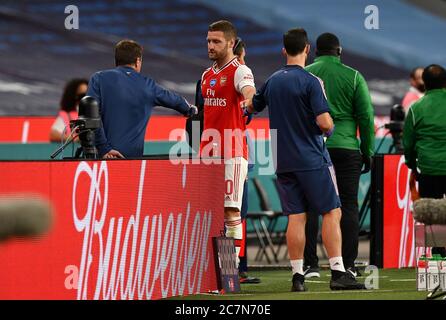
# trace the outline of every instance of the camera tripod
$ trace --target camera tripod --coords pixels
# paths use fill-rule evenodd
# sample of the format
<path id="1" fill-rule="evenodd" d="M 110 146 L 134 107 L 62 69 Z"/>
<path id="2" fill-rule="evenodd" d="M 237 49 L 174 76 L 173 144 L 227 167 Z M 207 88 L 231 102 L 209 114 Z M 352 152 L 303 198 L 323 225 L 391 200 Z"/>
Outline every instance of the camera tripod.
<path id="1" fill-rule="evenodd" d="M 98 159 L 98 153 L 94 143 L 95 139 L 95 135 L 94 130 L 90 129 L 82 129 L 79 134 L 79 138 L 81 145 L 76 151 L 74 158 L 77 159 Z M 67 146 L 74 142 L 74 138 L 69 139 L 50 156 L 52 160 L 57 157 Z"/>

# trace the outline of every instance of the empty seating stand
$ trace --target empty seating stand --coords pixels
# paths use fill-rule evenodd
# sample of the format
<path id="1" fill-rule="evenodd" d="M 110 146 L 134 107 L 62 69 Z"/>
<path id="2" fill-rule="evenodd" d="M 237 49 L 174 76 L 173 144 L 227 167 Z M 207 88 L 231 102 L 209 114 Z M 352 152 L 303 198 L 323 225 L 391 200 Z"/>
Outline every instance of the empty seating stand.
<path id="1" fill-rule="evenodd" d="M 272 233 L 278 234 L 275 230 L 277 224 L 277 220 L 282 214 L 282 212 L 273 210 L 267 192 L 257 176 L 252 179 L 255 190 L 258 197 L 261 211 L 248 211 L 247 219 L 251 222 L 260 245 L 254 260 L 259 261 L 265 256 L 266 260 L 269 264 L 273 262 L 278 263 L 278 252 L 280 248 L 280 243 L 277 251 L 273 241 Z M 282 233 L 279 238 L 283 238 Z"/>

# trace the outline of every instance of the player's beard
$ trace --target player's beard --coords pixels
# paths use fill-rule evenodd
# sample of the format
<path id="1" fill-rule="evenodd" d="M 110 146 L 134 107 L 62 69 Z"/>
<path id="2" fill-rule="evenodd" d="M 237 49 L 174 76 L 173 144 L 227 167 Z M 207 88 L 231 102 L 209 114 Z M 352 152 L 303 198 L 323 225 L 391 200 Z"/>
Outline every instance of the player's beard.
<path id="1" fill-rule="evenodd" d="M 220 51 L 217 51 L 213 50 L 208 52 L 208 56 L 210 60 L 215 61 L 220 61 L 225 59 L 227 55 L 228 49 L 228 45 L 226 45 L 226 47 Z"/>

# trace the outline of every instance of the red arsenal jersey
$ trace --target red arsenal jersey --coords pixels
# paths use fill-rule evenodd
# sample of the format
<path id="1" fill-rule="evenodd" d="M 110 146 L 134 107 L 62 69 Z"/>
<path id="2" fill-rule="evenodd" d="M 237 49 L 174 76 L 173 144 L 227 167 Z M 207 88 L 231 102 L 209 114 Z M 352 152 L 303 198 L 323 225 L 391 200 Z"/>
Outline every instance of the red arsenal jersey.
<path id="1" fill-rule="evenodd" d="M 204 123 L 201 147 L 201 157 L 221 157 L 225 159 L 237 157 L 243 157 L 248 160 L 246 140 L 244 131 L 246 130 L 245 120 L 240 104 L 244 99 L 241 92 L 243 87 L 248 85 L 254 87 L 254 79 L 251 70 L 246 66 L 240 64 L 236 57 L 218 70 L 216 63 L 210 68 L 205 71 L 202 76 L 201 87 L 204 100 Z"/>

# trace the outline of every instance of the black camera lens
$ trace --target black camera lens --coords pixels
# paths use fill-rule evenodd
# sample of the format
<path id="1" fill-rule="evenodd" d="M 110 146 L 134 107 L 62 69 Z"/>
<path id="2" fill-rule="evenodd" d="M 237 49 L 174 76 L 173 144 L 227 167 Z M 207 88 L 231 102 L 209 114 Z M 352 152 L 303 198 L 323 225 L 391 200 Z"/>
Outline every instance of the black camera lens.
<path id="1" fill-rule="evenodd" d="M 89 96 L 84 96 L 80 101 L 79 106 L 79 110 L 78 115 L 79 113 L 79 118 L 94 119 L 100 118 L 99 111 L 99 107 L 97 102 L 94 98 Z"/>

